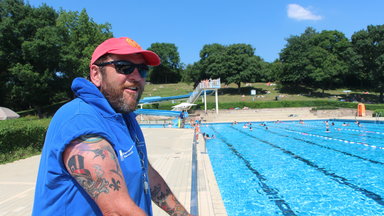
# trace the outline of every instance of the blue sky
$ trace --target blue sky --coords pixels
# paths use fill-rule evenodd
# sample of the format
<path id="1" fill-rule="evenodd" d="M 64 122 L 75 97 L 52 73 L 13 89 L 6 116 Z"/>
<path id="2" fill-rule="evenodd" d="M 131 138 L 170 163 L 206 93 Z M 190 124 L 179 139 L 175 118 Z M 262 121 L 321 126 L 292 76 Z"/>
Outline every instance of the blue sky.
<path id="1" fill-rule="evenodd" d="M 112 31 L 115 37 L 127 36 L 135 40 L 144 48 L 148 48 L 152 43 L 159 42 L 172 43 L 176 45 L 180 54 L 181 62 L 187 64 L 191 64 L 199 60 L 199 53 L 204 45 L 215 43 L 226 45 L 237 43 L 251 44 L 256 50 L 255 54 L 261 57 L 267 62 L 271 62 L 279 57 L 279 52 L 286 46 L 286 39 L 293 35 L 300 35 L 308 27 L 314 27 L 317 31 L 328 30 L 337 30 L 345 34 L 349 40 L 353 33 L 365 29 L 369 25 L 384 25 L 384 0 L 300 0 L 296 1 L 280 0 L 195 0 L 191 1 L 175 0 L 156 1 L 152 0 L 143 1 L 139 0 L 111 0 L 107 1 L 93 0 L 28 0 L 32 6 L 39 7 L 43 2 L 57 10 L 61 8 L 68 11 L 80 11 L 85 8 L 88 14 L 96 23 L 100 24 L 108 22 L 112 25 Z"/>

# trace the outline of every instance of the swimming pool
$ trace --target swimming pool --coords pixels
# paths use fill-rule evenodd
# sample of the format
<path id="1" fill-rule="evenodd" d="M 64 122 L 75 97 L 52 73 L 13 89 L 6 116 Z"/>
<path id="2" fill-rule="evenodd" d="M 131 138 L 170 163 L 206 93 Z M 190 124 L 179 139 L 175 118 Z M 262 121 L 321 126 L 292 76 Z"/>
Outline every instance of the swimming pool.
<path id="1" fill-rule="evenodd" d="M 297 121 L 290 121 L 277 123 L 267 122 L 262 127 L 260 122 L 252 122 L 252 130 L 243 127 L 245 123 L 240 123 L 236 125 L 226 124 L 211 124 L 206 127 L 202 127 L 202 132 L 216 135 L 215 139 L 207 140 L 207 149 L 228 215 L 373 215 L 384 215 L 384 124 L 379 124 L 364 122 L 360 127 L 353 122 L 346 122 L 347 126 L 343 126 L 344 122 L 338 121 L 328 122 L 328 131 L 324 121 L 310 120 L 302 124 Z"/>

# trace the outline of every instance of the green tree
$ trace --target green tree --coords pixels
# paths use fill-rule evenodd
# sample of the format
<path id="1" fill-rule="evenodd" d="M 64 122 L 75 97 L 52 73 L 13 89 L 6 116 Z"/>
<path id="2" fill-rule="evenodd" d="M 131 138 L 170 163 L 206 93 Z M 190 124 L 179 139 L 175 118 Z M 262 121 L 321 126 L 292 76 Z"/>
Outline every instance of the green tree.
<path id="1" fill-rule="evenodd" d="M 194 81 L 199 82 L 204 79 L 208 79 L 211 78 L 215 79 L 219 78 L 223 78 L 222 76 L 226 73 L 225 71 L 226 51 L 226 47 L 220 44 L 214 44 L 204 45 L 203 49 L 200 52 L 200 58 L 199 65 L 198 69 L 201 76 L 195 77 L 199 79 Z"/>
<path id="2" fill-rule="evenodd" d="M 300 36 L 294 36 L 288 39 L 288 43 L 281 53 L 280 57 L 283 67 L 279 79 L 284 84 L 295 85 L 299 84 L 316 89 L 320 88 L 323 90 L 333 88 L 342 84 L 343 79 L 342 78 L 347 76 L 349 70 L 347 58 L 347 54 L 351 47 L 350 43 L 343 33 L 336 31 L 324 31 L 317 33 L 313 28 L 307 28 L 305 32 Z"/>
<path id="3" fill-rule="evenodd" d="M 352 44 L 354 49 L 358 56 L 357 64 L 356 70 L 359 70 L 359 74 L 361 74 L 361 79 L 363 79 L 365 83 L 369 83 L 376 91 L 380 93 L 380 97 L 379 98 L 380 102 L 384 102 L 384 96 L 383 98 L 384 90 L 384 25 L 369 25 L 366 30 L 362 30 L 357 32 L 352 35 Z"/>
<path id="4" fill-rule="evenodd" d="M 69 11 L 61 10 L 57 19 L 57 26 L 60 32 L 60 40 L 64 42 L 60 56 L 60 73 L 62 80 L 63 91 L 66 91 L 68 96 L 72 95 L 70 88 L 72 80 L 77 77 L 84 77 L 88 76 L 89 70 L 89 64 L 92 53 L 96 46 L 105 40 L 113 36 L 110 30 L 111 27 L 109 23 L 103 24 L 97 24 L 89 16 L 84 8 L 80 13 L 76 11 Z"/>
<path id="5" fill-rule="evenodd" d="M 281 61 L 277 60 L 275 60 L 275 61 L 271 63 L 265 62 L 262 63 L 262 71 L 261 76 L 262 74 L 261 80 L 258 81 L 267 82 L 274 81 L 278 80 L 279 74 L 281 74 L 282 69 L 282 65 Z"/>
<path id="6" fill-rule="evenodd" d="M 248 82 L 261 79 L 261 74 L 263 63 L 264 61 L 259 57 L 254 55 L 255 49 L 251 45 L 245 44 L 234 44 L 227 46 L 219 44 L 210 44 L 204 46 L 200 53 L 200 61 L 192 68 L 199 71 L 194 73 L 199 75 L 194 77 L 195 81 L 199 81 L 202 79 L 208 79 L 210 78 L 215 79 L 220 78 L 222 82 L 226 84 L 234 83 L 238 85 L 239 90 L 242 82 Z"/>
<path id="7" fill-rule="evenodd" d="M 10 65 L 14 65 L 22 59 L 21 44 L 24 37 L 25 32 L 22 27 L 21 23 L 25 16 L 29 14 L 31 9 L 25 6 L 23 0 L 2 0 L 0 3 L 0 104 L 3 106 L 9 106 L 11 101 L 9 95 L 10 89 L 6 86 L 10 76 L 9 69 Z"/>
<path id="8" fill-rule="evenodd" d="M 192 64 L 187 65 L 182 74 L 182 80 L 180 81 L 187 83 L 194 83 L 193 87 L 195 88 L 198 84 L 203 78 L 203 74 L 201 72 L 200 67 L 200 63 L 199 61 Z"/>
<path id="9" fill-rule="evenodd" d="M 250 79 L 247 81 L 243 81 L 246 82 L 258 82 L 265 81 L 267 76 L 267 72 L 266 68 L 268 64 L 267 62 L 266 62 L 260 57 L 256 55 L 254 55 L 247 59 L 249 65 L 246 70 L 246 73 L 244 74 L 250 74 Z M 269 79 L 266 80 L 270 81 Z"/>
<path id="10" fill-rule="evenodd" d="M 221 77 L 223 82 L 227 84 L 234 83 L 238 86 L 239 90 L 242 82 L 248 82 L 252 80 L 256 74 L 261 69 L 260 60 L 254 55 L 255 49 L 251 45 L 245 44 L 234 44 L 227 47 L 225 54 L 226 59 L 225 64 L 225 71 L 222 71 Z"/>
<path id="11" fill-rule="evenodd" d="M 34 8 L 20 0 L 2 0 L 0 4 L 0 101 L 1 105 L 10 107 L 17 110 L 29 108 L 35 108 L 41 115 L 41 107 L 65 98 L 64 90 L 70 90 L 70 83 L 75 76 L 85 76 L 88 72 L 89 62 L 92 50 L 103 40 L 111 36 L 108 24 L 102 25 L 95 24 L 83 10 L 82 13 L 61 11 L 60 15 L 52 8 L 44 4 L 38 8 Z"/>
<path id="12" fill-rule="evenodd" d="M 323 90 L 323 94 L 325 89 L 330 89 L 336 84 L 340 83 L 339 75 L 341 68 L 339 68 L 338 61 L 336 57 L 325 50 L 317 46 L 310 48 L 307 57 L 310 63 L 306 68 L 311 73 L 307 74 L 310 81 L 307 85 L 313 88 L 319 88 Z"/>
<path id="13" fill-rule="evenodd" d="M 55 81 L 55 70 L 58 66 L 58 55 L 60 47 L 60 43 L 57 39 L 57 32 L 55 28 L 55 22 L 57 14 L 52 8 L 45 5 L 38 8 L 33 8 L 22 1 L 12 0 L 6 0 L 0 2 L 2 9 L 0 13 L 1 18 L 0 27 L 1 31 L 0 36 L 1 45 L 0 50 L 1 79 L 3 83 L 1 91 L 2 100 L 5 105 L 18 109 L 34 107 L 39 111 L 42 106 L 49 103 L 50 99 L 54 92 L 52 83 Z"/>
<path id="14" fill-rule="evenodd" d="M 308 75 L 310 72 L 306 70 L 306 66 L 310 64 L 307 58 L 307 53 L 311 46 L 311 41 L 313 37 L 318 33 L 312 28 L 307 28 L 304 33 L 299 36 L 292 36 L 287 39 L 287 44 L 283 49 L 280 54 L 280 60 L 282 63 L 282 69 L 279 75 L 279 81 L 284 85 L 295 85 L 308 83 L 309 79 Z"/>
<path id="15" fill-rule="evenodd" d="M 167 43 L 153 43 L 148 49 L 158 54 L 161 60 L 161 65 L 157 66 L 151 68 L 149 76 L 151 83 L 175 83 L 180 81 L 181 79 L 182 64 L 180 62 L 180 58 L 178 50 L 175 44 Z"/>

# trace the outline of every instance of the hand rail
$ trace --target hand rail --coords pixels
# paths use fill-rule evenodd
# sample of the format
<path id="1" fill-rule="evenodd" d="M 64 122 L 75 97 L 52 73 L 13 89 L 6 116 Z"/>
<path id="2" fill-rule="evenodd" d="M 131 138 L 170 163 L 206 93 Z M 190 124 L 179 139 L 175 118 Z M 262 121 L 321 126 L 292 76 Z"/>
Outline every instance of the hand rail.
<path id="1" fill-rule="evenodd" d="M 217 79 L 211 80 L 213 79 L 202 80 L 197 86 L 190 96 L 187 101 L 189 103 L 194 103 L 196 100 L 201 94 L 203 90 L 208 89 L 212 89 L 221 88 L 221 83 L 220 79 L 221 78 Z"/>

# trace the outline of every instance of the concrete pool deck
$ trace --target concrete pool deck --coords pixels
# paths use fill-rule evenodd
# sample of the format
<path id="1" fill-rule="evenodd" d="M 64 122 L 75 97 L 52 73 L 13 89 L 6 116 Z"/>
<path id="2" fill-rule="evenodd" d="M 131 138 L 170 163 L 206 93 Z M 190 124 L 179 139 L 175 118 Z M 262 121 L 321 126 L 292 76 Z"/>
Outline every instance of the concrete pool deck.
<path id="1" fill-rule="evenodd" d="M 191 203 L 191 184 L 192 162 L 192 144 L 194 131 L 190 129 L 156 128 L 144 128 L 143 130 L 147 144 L 149 161 L 158 171 L 161 174 L 181 203 L 189 210 Z M 17 161 L 12 163 L 0 165 L 0 192 L 0 216 L 8 215 L 17 216 L 31 215 L 34 195 L 36 177 L 39 164 L 40 156 L 34 156 L 29 158 Z M 201 136 L 197 145 L 197 161 L 198 209 L 199 215 L 210 216 L 227 216 L 208 156 L 205 151 L 204 141 Z M 159 216 L 168 215 L 155 205 L 153 205 L 154 215 Z"/>
<path id="2" fill-rule="evenodd" d="M 191 178 L 193 130 L 189 129 L 155 128 L 144 128 L 143 130 L 148 146 L 148 156 L 151 163 L 166 180 L 180 201 L 189 211 L 191 202 Z M 40 156 L 35 156 L 30 158 L 21 160 L 8 164 L 0 165 L 0 192 L 0 216 L 6 215 L 19 216 L 30 215 L 32 208 L 35 183 Z M 379 118 L 369 117 L 367 112 L 367 117 L 354 117 L 354 110 L 345 110 L 340 112 L 318 113 L 316 115 L 307 108 L 287 108 L 283 109 L 236 110 L 220 110 L 218 115 L 211 111 L 206 115 L 202 111 L 200 115 L 205 121 L 202 122 L 265 121 L 311 119 L 328 119 L 332 118 L 366 120 L 384 120 L 384 117 Z M 208 155 L 205 151 L 204 141 L 200 135 L 197 146 L 198 198 L 198 209 L 199 215 L 214 216 L 212 215 L 222 216 L 227 215 L 214 175 Z M 163 212 L 153 205 L 154 211 L 154 215 L 168 215 Z"/>
<path id="3" fill-rule="evenodd" d="M 342 108 L 334 110 L 321 110 L 313 111 L 311 107 L 305 107 L 301 108 L 273 108 L 257 109 L 219 110 L 218 114 L 214 111 L 208 110 L 206 115 L 204 111 L 198 111 L 194 114 L 201 117 L 203 121 L 208 123 L 213 122 L 231 122 L 235 121 L 239 122 L 256 121 L 278 121 L 276 120 L 285 121 L 291 120 L 328 119 L 339 119 L 362 120 L 379 120 L 383 121 L 384 117 L 377 118 L 372 116 L 372 111 L 366 111 L 366 115 L 363 117 L 357 117 L 356 115 L 357 109 L 352 109 Z"/>

